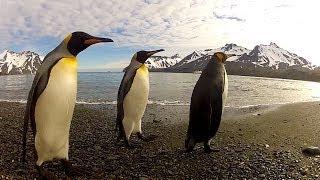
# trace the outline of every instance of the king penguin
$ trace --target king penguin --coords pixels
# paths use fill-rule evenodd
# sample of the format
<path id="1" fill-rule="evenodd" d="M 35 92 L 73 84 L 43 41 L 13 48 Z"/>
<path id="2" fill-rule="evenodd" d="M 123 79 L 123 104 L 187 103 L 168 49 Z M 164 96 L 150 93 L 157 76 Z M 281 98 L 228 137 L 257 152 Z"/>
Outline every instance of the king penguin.
<path id="1" fill-rule="evenodd" d="M 153 140 L 156 136 L 151 136 L 147 137 L 142 134 L 141 125 L 141 119 L 145 111 L 148 100 L 149 90 L 149 76 L 148 67 L 144 64 L 147 59 L 154 54 L 165 50 L 161 49 L 160 50 L 150 51 L 140 51 L 134 54 L 128 67 L 124 70 L 125 72 L 119 88 L 117 102 L 117 111 L 116 128 L 118 132 L 118 140 L 123 139 L 128 147 L 134 147 L 129 143 L 129 139 L 132 133 L 137 133 L 139 138 L 145 141 L 149 141 Z"/>
<path id="2" fill-rule="evenodd" d="M 205 152 L 210 152 L 214 151 L 210 148 L 210 141 L 215 135 L 219 127 L 224 106 L 226 101 L 228 90 L 228 80 L 227 75 L 224 64 L 228 57 L 236 56 L 233 54 L 227 55 L 221 52 L 216 52 L 213 56 L 209 56 L 209 62 L 203 70 L 195 86 L 192 94 L 190 107 L 189 118 L 189 125 L 185 142 L 185 147 L 188 152 L 192 151 L 196 143 L 204 143 L 204 148 Z"/>
<path id="3" fill-rule="evenodd" d="M 77 174 L 69 161 L 68 153 L 69 149 L 69 132 L 75 104 L 77 91 L 77 62 L 76 55 L 91 45 L 103 42 L 113 42 L 112 39 L 96 37 L 90 35 L 84 32 L 73 32 L 66 37 L 55 49 L 46 55 L 34 78 L 32 86 L 29 93 L 24 120 L 23 143 L 22 161 L 25 162 L 26 158 L 26 146 L 28 126 L 30 121 L 32 131 L 35 138 L 35 148 L 36 168 L 38 171 L 41 178 L 48 179 L 54 178 L 53 174 L 44 170 L 42 166 L 43 163 L 55 159 L 60 159 L 65 169 L 66 175 L 71 176 Z"/>

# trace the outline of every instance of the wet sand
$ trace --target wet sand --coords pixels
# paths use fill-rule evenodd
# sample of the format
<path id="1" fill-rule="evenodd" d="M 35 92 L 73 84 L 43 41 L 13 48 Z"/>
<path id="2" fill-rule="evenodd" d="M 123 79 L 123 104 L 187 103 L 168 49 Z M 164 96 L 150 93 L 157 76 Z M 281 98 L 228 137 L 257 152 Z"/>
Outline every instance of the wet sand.
<path id="1" fill-rule="evenodd" d="M 320 174 L 320 159 L 316 157 L 305 157 L 301 152 L 301 148 L 309 146 L 320 146 L 320 110 L 320 102 L 309 102 L 266 107 L 268 106 L 242 108 L 236 109 L 227 108 L 218 133 L 210 145 L 221 151 L 209 154 L 204 153 L 201 144 L 191 153 L 185 153 L 183 146 L 188 123 L 188 114 L 189 106 L 172 106 L 148 105 L 143 121 L 142 127 L 145 133 L 159 135 L 154 142 L 141 142 L 135 136 L 133 140 L 142 147 L 131 150 L 116 142 L 115 125 L 116 106 L 112 105 L 93 105 L 77 104 L 71 128 L 69 159 L 76 164 L 84 166 L 90 170 L 90 175 L 80 177 L 76 179 L 113 179 L 117 178 L 132 179 L 156 178 L 177 179 L 191 178 L 196 179 L 269 179 L 292 178 L 297 179 L 318 178 Z M 21 142 L 23 118 L 25 103 L 0 102 L 0 178 L 19 179 L 29 179 L 37 177 L 37 173 L 33 165 L 32 150 L 33 144 L 31 132 L 29 132 L 28 151 L 28 163 L 24 166 L 19 163 L 21 152 Z M 46 163 L 45 168 L 53 172 L 61 179 L 65 177 L 59 162 Z"/>

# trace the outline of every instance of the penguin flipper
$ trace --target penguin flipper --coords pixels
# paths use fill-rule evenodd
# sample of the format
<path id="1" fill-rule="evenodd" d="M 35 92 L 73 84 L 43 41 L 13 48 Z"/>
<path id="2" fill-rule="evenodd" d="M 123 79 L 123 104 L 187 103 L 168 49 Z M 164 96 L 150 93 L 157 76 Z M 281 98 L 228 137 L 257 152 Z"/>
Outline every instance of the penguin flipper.
<path id="1" fill-rule="evenodd" d="M 211 116 L 210 123 L 210 135 L 208 136 L 212 137 L 215 136 L 216 132 L 217 132 L 220 125 L 222 113 L 223 108 L 222 93 L 219 93 L 215 96 L 214 100 L 212 97 L 210 105 L 212 114 Z"/>
<path id="2" fill-rule="evenodd" d="M 36 126 L 34 114 L 35 112 L 35 108 L 37 100 L 44 90 L 45 89 L 48 82 L 49 77 L 52 67 L 63 57 L 59 54 L 55 55 L 50 55 L 53 53 L 51 52 L 45 57 L 34 78 L 33 83 L 29 92 L 24 118 L 23 132 L 22 143 L 22 162 L 26 162 L 26 151 L 27 135 L 29 122 L 30 122 L 32 131 L 34 136 L 35 136 L 36 132 Z"/>
<path id="3" fill-rule="evenodd" d="M 220 125 L 223 108 L 224 104 L 223 99 L 223 94 L 225 90 L 226 76 L 226 71 L 223 72 L 223 77 L 222 81 L 220 81 L 217 87 L 221 87 L 220 88 L 216 88 L 217 90 L 216 92 L 215 90 L 215 95 L 211 97 L 211 106 L 213 114 L 212 115 L 211 119 L 210 134 L 211 137 L 215 136 L 216 132 L 217 132 Z"/>
<path id="4" fill-rule="evenodd" d="M 213 110 L 211 106 L 210 97 L 202 94 L 204 92 L 200 91 L 198 93 L 202 96 L 193 96 L 196 97 L 192 99 L 190 107 L 189 121 L 189 125 L 187 135 L 187 139 L 185 139 L 189 142 L 192 138 L 194 138 L 196 142 L 202 142 L 208 139 L 209 137 L 209 132 L 211 124 L 212 110 Z"/>

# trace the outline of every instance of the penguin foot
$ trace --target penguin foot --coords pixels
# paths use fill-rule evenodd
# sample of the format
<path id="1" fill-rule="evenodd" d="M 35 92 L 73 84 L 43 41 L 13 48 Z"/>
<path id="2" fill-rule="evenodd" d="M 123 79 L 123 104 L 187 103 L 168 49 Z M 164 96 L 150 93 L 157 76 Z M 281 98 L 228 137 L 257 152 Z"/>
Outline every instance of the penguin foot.
<path id="1" fill-rule="evenodd" d="M 51 172 L 44 170 L 43 167 L 36 165 L 36 168 L 39 174 L 39 179 L 42 180 L 57 180 L 58 178 Z"/>
<path id="2" fill-rule="evenodd" d="M 185 141 L 185 146 L 187 154 L 188 153 L 192 152 L 196 144 L 196 142 L 194 138 L 192 138 L 188 137 Z"/>
<path id="3" fill-rule="evenodd" d="M 191 153 L 193 150 L 193 148 L 187 148 L 185 152 L 187 153 Z"/>
<path id="4" fill-rule="evenodd" d="M 65 171 L 65 174 L 69 177 L 79 176 L 90 175 L 90 173 L 87 168 L 81 166 L 77 166 L 71 165 L 73 164 L 69 161 L 67 160 L 61 160 L 63 166 Z"/>
<path id="5" fill-rule="evenodd" d="M 155 135 L 150 135 L 146 136 L 141 133 L 138 133 L 138 138 L 142 140 L 142 141 L 149 142 L 154 140 L 158 137 Z"/>
<path id="6" fill-rule="evenodd" d="M 134 143 L 131 142 L 131 144 L 127 139 L 126 142 L 126 147 L 130 149 L 134 149 L 142 147 L 141 146 L 140 144 Z"/>

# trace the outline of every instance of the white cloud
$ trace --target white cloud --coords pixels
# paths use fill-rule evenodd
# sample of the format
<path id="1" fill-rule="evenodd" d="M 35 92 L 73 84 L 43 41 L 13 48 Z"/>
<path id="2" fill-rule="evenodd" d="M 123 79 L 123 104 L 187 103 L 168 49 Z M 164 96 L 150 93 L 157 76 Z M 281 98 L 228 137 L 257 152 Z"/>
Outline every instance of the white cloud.
<path id="1" fill-rule="evenodd" d="M 58 0 L 54 1 L 36 0 L 21 1 L 17 0 L 0 0 L 0 49 L 6 48 L 12 44 L 31 44 L 45 37 L 51 37 L 62 38 L 69 32 L 80 30 L 86 31 L 96 35 L 104 35 L 117 40 L 120 46 L 143 46 L 166 47 L 180 49 L 196 49 L 201 47 L 214 48 L 232 42 L 251 48 L 256 44 L 267 43 L 274 41 L 284 48 L 310 59 L 320 65 L 320 60 L 317 55 L 319 38 L 319 25 L 318 20 L 320 16 L 318 8 L 320 3 L 316 0 L 303 1 L 299 0 L 255 0 L 150 0 L 110 0 L 106 1 L 100 0 Z"/>
<path id="2" fill-rule="evenodd" d="M 111 62 L 105 63 L 105 64 L 90 66 L 81 67 L 79 68 L 79 72 L 104 72 L 108 71 L 119 72 L 123 70 L 123 69 L 129 65 L 130 61 L 131 60 L 114 60 Z"/>

